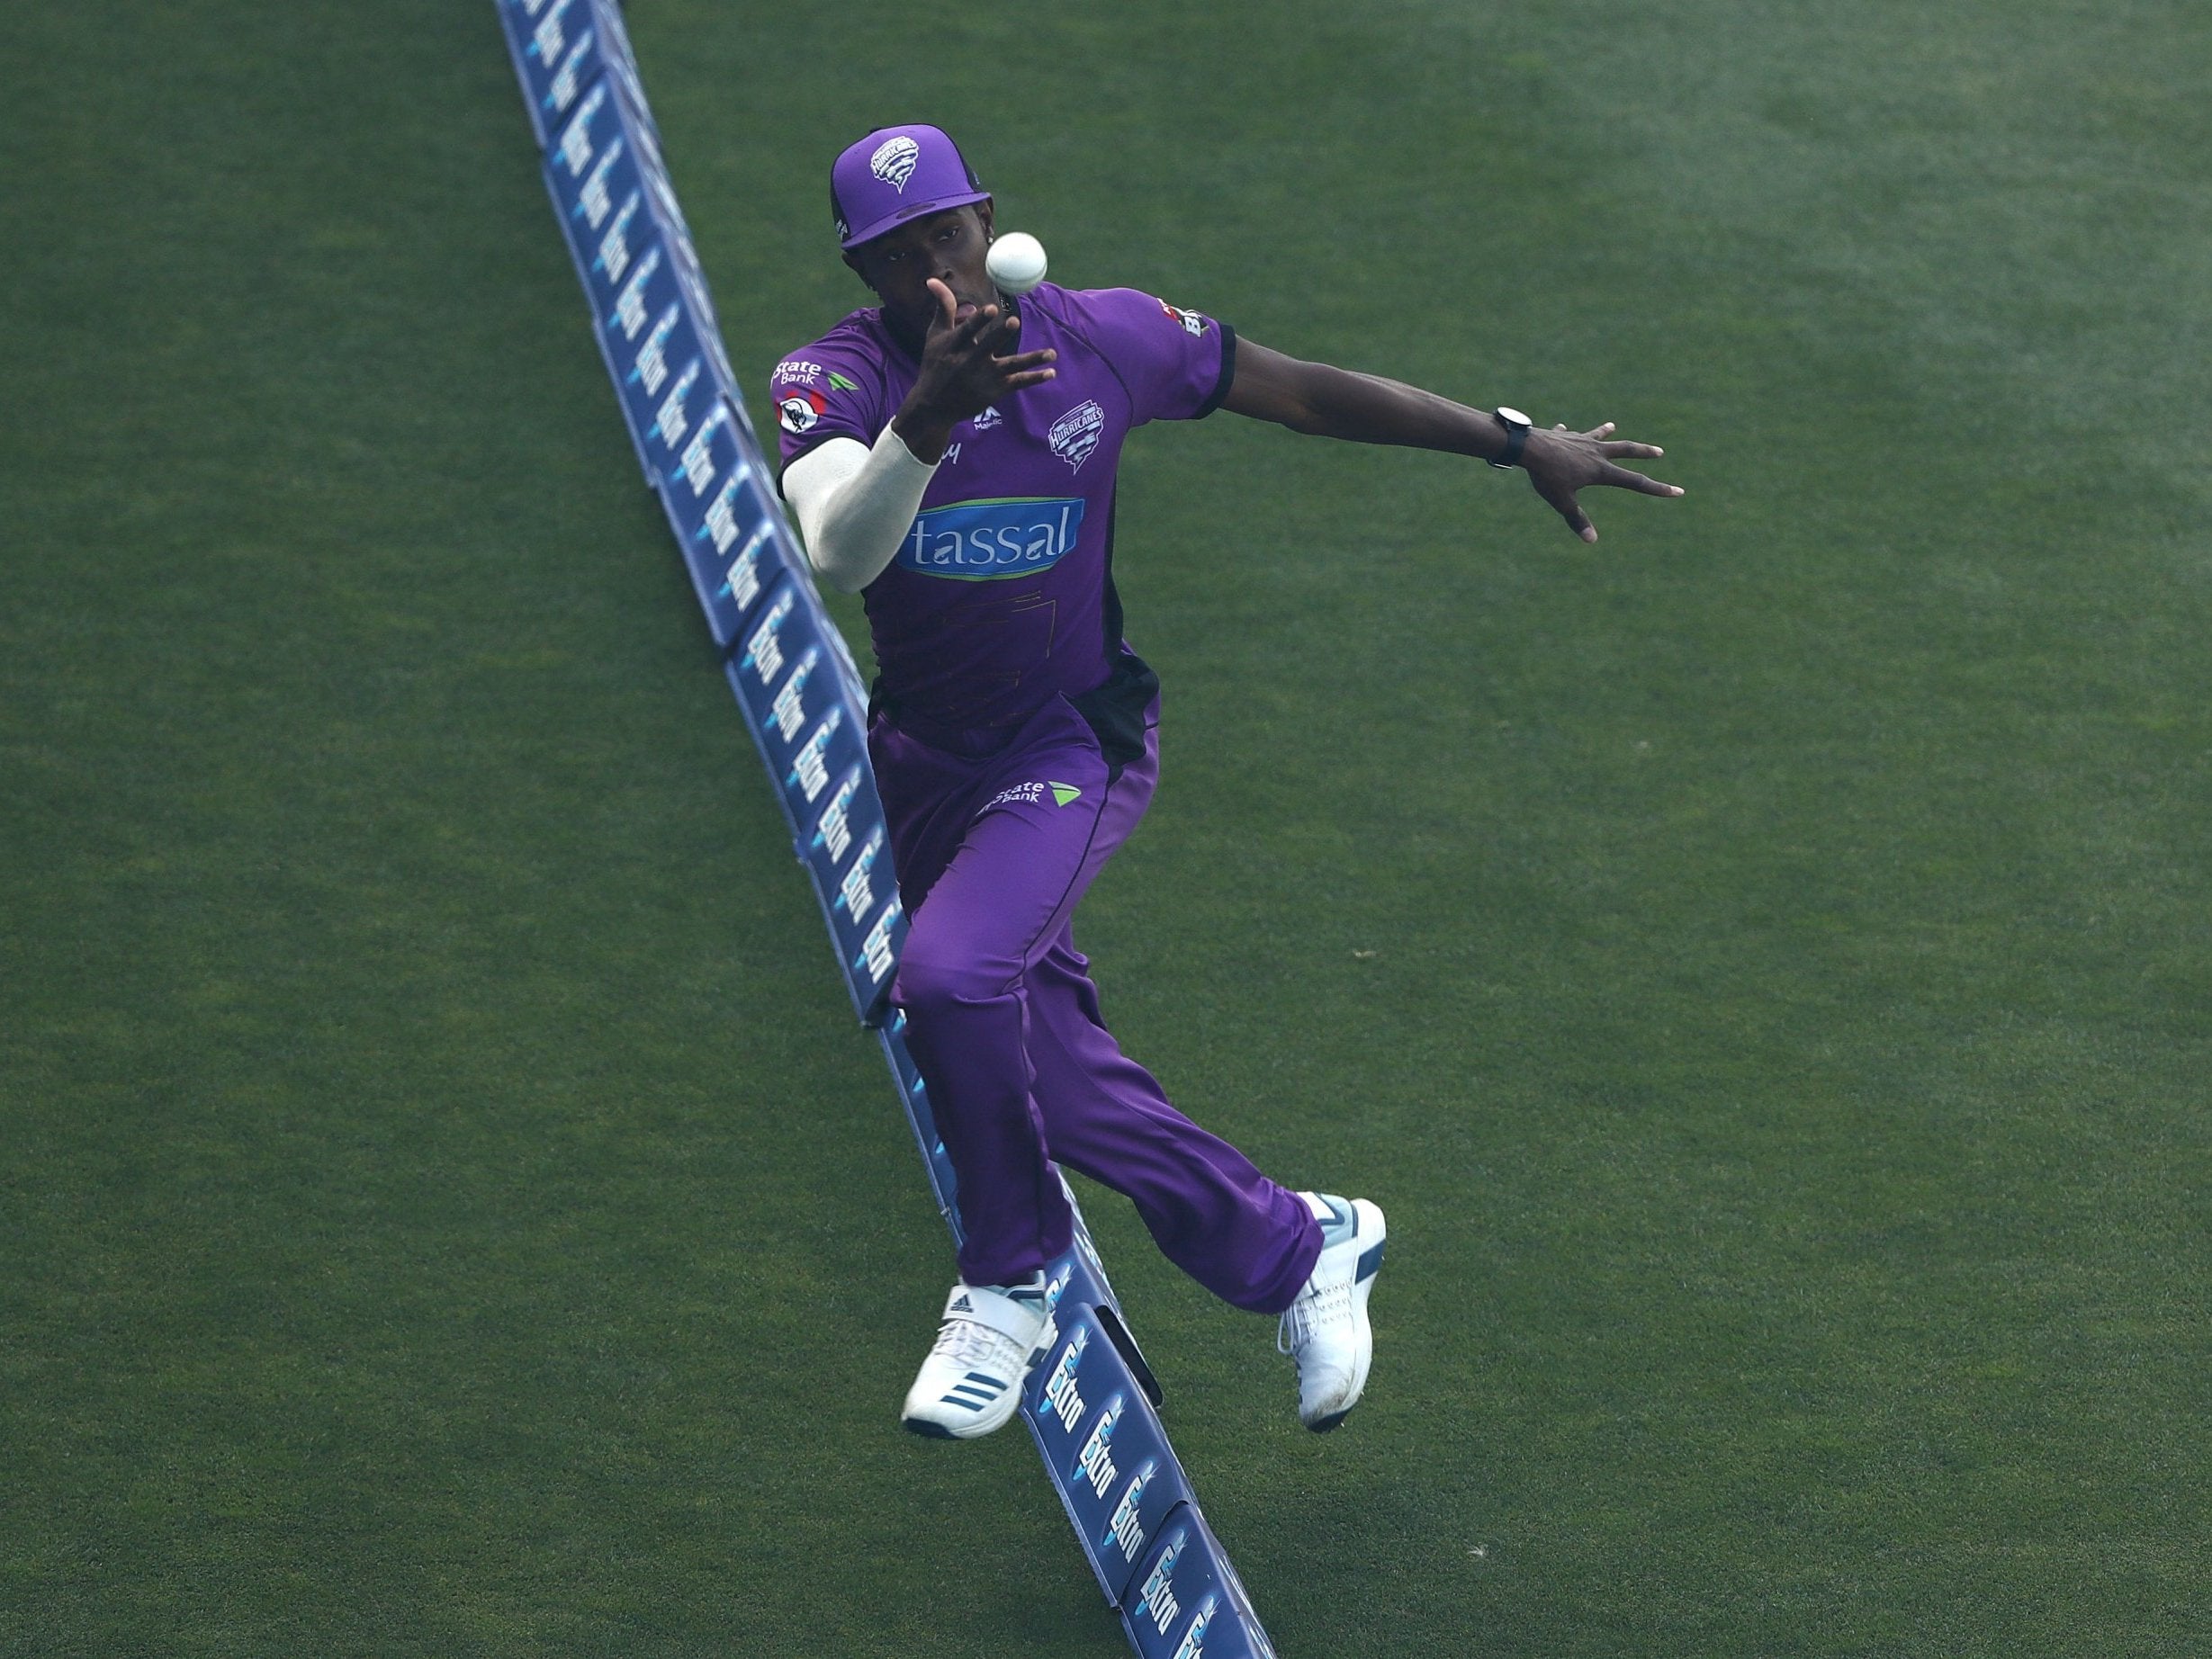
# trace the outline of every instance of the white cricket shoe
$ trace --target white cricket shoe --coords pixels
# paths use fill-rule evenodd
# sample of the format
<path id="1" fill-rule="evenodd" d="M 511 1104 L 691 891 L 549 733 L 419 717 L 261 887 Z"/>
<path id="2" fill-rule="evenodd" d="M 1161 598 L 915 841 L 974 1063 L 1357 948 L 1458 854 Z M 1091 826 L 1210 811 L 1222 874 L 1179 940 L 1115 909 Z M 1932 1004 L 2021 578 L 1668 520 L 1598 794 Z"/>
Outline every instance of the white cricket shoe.
<path id="1" fill-rule="evenodd" d="M 1044 1276 L 1040 1271 L 1030 1284 L 1013 1287 L 973 1287 L 958 1283 L 950 1291 L 936 1342 L 922 1364 L 903 1408 L 903 1424 L 910 1431 L 934 1438 L 975 1439 L 1003 1426 L 1017 1411 L 1025 1376 L 1057 1339 L 1057 1330 L 1046 1302 Z"/>
<path id="2" fill-rule="evenodd" d="M 1372 1201 L 1301 1192 L 1323 1226 L 1324 1248 L 1308 1281 L 1279 1322 L 1278 1350 L 1294 1359 L 1299 1372 L 1300 1421 L 1312 1431 L 1326 1432 L 1336 1427 L 1360 1399 L 1370 1372 L 1373 1339 L 1367 1312 L 1368 1299 L 1384 1255 L 1386 1232 L 1383 1214 Z"/>

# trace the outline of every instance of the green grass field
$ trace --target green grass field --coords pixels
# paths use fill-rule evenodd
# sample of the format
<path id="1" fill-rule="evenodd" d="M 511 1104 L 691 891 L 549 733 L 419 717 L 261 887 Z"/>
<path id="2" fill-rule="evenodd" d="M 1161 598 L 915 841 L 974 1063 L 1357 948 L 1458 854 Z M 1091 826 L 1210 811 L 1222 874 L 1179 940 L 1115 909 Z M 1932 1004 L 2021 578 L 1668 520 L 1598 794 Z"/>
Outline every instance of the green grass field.
<path id="1" fill-rule="evenodd" d="M 1325 445 L 1227 417 L 1141 435 L 1124 471 L 1118 569 L 1135 640 L 1167 682 L 1166 775 L 1151 818 L 1084 912 L 1110 1016 L 1183 1103 L 1284 1179 L 1381 1199 L 1396 1235 L 1368 1403 L 1326 1440 L 1299 1430 L 1270 1323 L 1221 1309 L 1161 1262 L 1118 1199 L 1087 1199 L 1191 1475 L 1284 1656 L 2199 1655 L 2212 1648 L 2212 555 L 2201 422 L 2212 402 L 2212 14 L 2177 0 L 1344 5 L 1035 7 L 990 16 L 633 0 L 637 49 L 746 385 L 863 297 L 828 235 L 824 175 L 840 145 L 882 121 L 940 121 L 1071 284 L 1146 286 L 1273 346 L 1665 444 L 1682 502 L 1593 497 L 1602 543 L 1581 548 L 1516 481 L 1448 458 Z M 851 1023 L 814 910 L 664 528 L 639 481 L 545 199 L 490 0 L 365 0 L 338 7 L 85 0 L 0 9 L 0 1653 L 31 1655 L 1110 1655 L 1124 1652 L 1022 1434 L 954 1448 L 898 1434 L 895 1406 L 934 1325 L 950 1256 L 875 1047 Z"/>

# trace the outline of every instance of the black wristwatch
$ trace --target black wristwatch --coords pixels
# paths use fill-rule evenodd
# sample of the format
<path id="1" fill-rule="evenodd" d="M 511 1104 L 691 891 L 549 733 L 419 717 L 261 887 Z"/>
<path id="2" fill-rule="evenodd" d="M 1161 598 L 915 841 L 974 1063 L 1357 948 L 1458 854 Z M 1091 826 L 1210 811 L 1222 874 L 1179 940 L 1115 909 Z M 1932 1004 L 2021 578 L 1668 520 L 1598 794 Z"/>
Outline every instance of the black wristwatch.
<path id="1" fill-rule="evenodd" d="M 1511 470 L 1517 465 L 1523 453 L 1533 422 L 1529 417 L 1515 409 L 1501 406 L 1493 411 L 1494 417 L 1506 431 L 1506 442 L 1502 453 L 1488 461 L 1489 466 L 1501 470 Z"/>

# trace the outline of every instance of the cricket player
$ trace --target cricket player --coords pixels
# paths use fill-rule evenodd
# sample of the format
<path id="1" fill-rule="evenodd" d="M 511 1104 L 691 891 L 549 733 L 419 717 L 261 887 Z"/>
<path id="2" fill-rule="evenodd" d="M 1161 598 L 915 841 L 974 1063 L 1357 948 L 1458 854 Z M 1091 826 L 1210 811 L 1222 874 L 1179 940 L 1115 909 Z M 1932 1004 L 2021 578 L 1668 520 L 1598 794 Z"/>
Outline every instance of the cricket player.
<path id="1" fill-rule="evenodd" d="M 1052 1160 L 1129 1197 L 1164 1255 L 1230 1305 L 1280 1318 L 1278 1345 L 1297 1365 L 1300 1421 L 1318 1431 L 1339 1424 L 1364 1389 L 1373 1346 L 1366 1304 L 1385 1249 L 1384 1215 L 1371 1201 L 1286 1188 L 1181 1113 L 1108 1032 L 1071 927 L 1081 897 L 1144 813 L 1157 778 L 1158 679 L 1126 642 L 1113 575 L 1116 474 L 1126 435 L 1141 424 L 1232 412 L 1319 436 L 1453 452 L 1520 470 L 1585 541 L 1596 537 L 1575 492 L 1596 483 L 1669 497 L 1682 492 L 1615 464 L 1661 452 L 1595 430 L 1540 429 L 1513 409 L 1479 410 L 1397 382 L 1291 358 L 1238 337 L 1226 323 L 1131 290 L 1071 291 L 1047 282 L 1013 300 L 985 274 L 994 205 L 947 133 L 913 124 L 868 133 L 833 163 L 832 204 L 845 263 L 878 298 L 774 369 L 785 492 L 821 578 L 864 596 L 877 667 L 868 737 L 911 930 L 892 990 L 955 1171 L 966 1236 L 939 1334 L 904 1405 L 904 1425 L 921 1434 L 967 1439 L 998 1429 L 1016 1412 L 1024 1375 L 1056 1338 L 1041 1269 L 1072 1245 L 1072 1216 Z"/>

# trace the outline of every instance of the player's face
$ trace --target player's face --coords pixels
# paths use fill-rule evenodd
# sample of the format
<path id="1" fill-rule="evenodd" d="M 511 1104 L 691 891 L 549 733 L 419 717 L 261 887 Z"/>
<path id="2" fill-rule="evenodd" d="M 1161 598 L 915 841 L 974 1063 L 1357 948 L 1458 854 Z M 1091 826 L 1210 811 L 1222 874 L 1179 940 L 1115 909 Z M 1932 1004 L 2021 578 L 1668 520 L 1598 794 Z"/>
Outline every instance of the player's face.
<path id="1" fill-rule="evenodd" d="M 948 211 L 907 223 L 847 253 L 844 261 L 878 294 L 889 321 L 915 336 L 922 335 L 940 308 L 925 285 L 933 277 L 946 282 L 959 305 L 993 303 L 998 297 L 985 268 L 992 225 L 992 203 L 987 201 Z"/>

